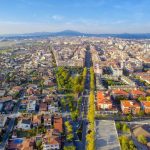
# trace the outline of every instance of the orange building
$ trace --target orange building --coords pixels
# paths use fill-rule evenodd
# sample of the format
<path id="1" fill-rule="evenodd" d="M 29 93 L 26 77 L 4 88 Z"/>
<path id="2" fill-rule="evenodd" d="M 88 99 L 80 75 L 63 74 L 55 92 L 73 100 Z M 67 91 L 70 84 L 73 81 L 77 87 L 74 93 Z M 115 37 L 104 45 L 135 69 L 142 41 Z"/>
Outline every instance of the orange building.
<path id="1" fill-rule="evenodd" d="M 126 114 L 132 113 L 133 114 L 138 114 L 140 111 L 140 104 L 138 103 L 134 100 L 122 100 L 121 103 L 121 108 L 123 113 Z"/>
<path id="2" fill-rule="evenodd" d="M 131 96 L 131 98 L 136 99 L 140 97 L 145 97 L 146 95 L 146 93 L 138 89 L 135 89 L 130 92 Z"/>
<path id="3" fill-rule="evenodd" d="M 141 105 L 143 110 L 144 110 L 145 113 L 150 113 L 150 101 L 141 101 Z"/>
<path id="4" fill-rule="evenodd" d="M 63 129 L 62 125 L 63 119 L 62 121 L 62 116 L 58 115 L 55 115 L 54 118 L 54 129 L 59 132 L 62 133 Z"/>
<path id="5" fill-rule="evenodd" d="M 129 93 L 121 89 L 113 89 L 115 90 L 111 90 L 113 91 L 111 92 L 114 99 L 117 97 L 121 97 L 120 96 L 128 98 L 129 97 Z"/>
<path id="6" fill-rule="evenodd" d="M 102 91 L 98 91 L 97 94 L 97 108 L 98 110 L 103 109 L 104 110 L 108 109 L 112 109 L 112 103 L 109 96 L 108 97 L 104 96 L 103 92 Z"/>

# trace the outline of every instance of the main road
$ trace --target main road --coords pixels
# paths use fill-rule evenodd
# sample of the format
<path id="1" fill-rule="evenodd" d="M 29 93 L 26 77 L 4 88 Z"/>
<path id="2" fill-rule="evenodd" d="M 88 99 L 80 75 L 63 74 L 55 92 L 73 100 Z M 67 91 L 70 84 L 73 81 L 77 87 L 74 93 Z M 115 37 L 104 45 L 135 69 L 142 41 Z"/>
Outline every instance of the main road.
<path id="1" fill-rule="evenodd" d="M 88 46 L 86 50 L 85 61 L 85 67 L 87 68 L 87 72 L 85 84 L 85 88 L 82 100 L 82 109 L 81 107 L 83 115 L 82 116 L 83 123 L 82 138 L 82 150 L 85 150 L 86 148 L 86 140 L 87 128 L 88 124 L 87 120 L 88 104 L 89 99 L 90 85 L 90 68 L 92 64 L 91 63 L 91 58 L 90 49 Z"/>

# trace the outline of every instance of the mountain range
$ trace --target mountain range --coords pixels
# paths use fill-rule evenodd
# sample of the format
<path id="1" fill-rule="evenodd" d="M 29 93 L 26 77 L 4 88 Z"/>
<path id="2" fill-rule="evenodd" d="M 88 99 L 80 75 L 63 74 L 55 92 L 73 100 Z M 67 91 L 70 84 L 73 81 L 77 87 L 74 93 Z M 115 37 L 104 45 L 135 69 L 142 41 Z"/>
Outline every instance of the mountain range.
<path id="1" fill-rule="evenodd" d="M 57 32 L 38 32 L 34 33 L 18 34 L 14 34 L 0 35 L 0 39 L 7 40 L 12 39 L 29 38 L 43 38 L 47 37 L 64 36 L 79 36 L 96 37 L 114 37 L 118 38 L 133 39 L 150 39 L 150 33 L 139 33 L 131 34 L 127 33 L 117 34 L 98 34 L 84 33 L 76 31 L 68 30 L 63 30 L 65 31 Z"/>

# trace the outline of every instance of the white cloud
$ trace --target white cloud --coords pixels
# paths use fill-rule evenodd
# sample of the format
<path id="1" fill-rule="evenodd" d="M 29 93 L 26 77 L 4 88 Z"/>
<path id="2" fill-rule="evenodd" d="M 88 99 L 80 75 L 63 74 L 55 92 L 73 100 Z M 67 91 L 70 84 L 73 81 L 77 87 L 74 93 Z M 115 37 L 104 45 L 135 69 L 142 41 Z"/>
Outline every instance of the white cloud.
<path id="1" fill-rule="evenodd" d="M 56 21 L 60 21 L 64 19 L 64 16 L 58 15 L 53 15 L 51 18 Z"/>
<path id="2" fill-rule="evenodd" d="M 123 24 L 129 22 L 128 20 L 117 20 L 109 24 L 115 24 L 113 25 L 118 24 Z"/>

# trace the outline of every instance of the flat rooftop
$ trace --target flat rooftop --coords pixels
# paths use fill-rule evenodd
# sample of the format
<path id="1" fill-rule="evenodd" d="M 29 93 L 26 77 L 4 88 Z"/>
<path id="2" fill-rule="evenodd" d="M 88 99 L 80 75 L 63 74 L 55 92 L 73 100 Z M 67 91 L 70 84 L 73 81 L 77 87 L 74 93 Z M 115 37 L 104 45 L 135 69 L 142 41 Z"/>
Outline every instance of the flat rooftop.
<path id="1" fill-rule="evenodd" d="M 96 150 L 121 150 L 120 145 L 118 138 L 117 131 L 116 132 L 115 122 L 110 120 L 97 120 L 95 121 L 96 127 Z"/>

